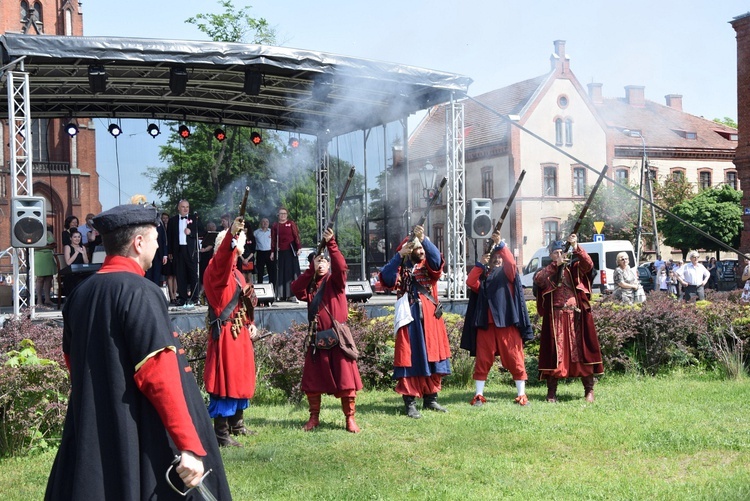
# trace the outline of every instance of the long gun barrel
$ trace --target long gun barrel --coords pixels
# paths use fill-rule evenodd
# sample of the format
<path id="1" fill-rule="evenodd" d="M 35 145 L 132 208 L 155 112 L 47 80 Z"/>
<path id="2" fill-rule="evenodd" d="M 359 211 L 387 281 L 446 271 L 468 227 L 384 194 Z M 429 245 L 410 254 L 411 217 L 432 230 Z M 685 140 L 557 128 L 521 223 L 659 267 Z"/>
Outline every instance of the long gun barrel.
<path id="1" fill-rule="evenodd" d="M 243 198 L 241 203 L 239 207 L 239 211 L 238 215 L 244 218 L 246 211 L 246 207 L 249 194 L 250 190 L 250 186 L 246 186 L 245 189 Z"/>
<path id="2" fill-rule="evenodd" d="M 334 211 L 329 220 L 325 229 L 330 229 L 334 226 L 336 219 L 347 193 L 355 174 L 355 167 L 352 167 L 349 173 L 344 187 L 337 201 Z M 316 250 L 316 255 L 321 255 L 326 245 L 325 239 L 321 238 Z"/>
<path id="3" fill-rule="evenodd" d="M 423 226 L 430 211 L 435 204 L 439 198 L 442 191 L 447 183 L 447 178 L 443 177 L 436 191 L 430 199 L 428 204 L 423 213 L 418 221 L 415 226 Z M 413 228 L 410 236 L 413 238 Z"/>
<path id="4" fill-rule="evenodd" d="M 525 170 L 522 170 L 516 183 L 513 189 L 510 194 L 502 213 L 496 224 L 493 232 L 500 232 L 504 222 L 520 187 L 524 179 L 526 172 Z M 491 243 L 487 245 L 491 247 Z"/>
<path id="5" fill-rule="evenodd" d="M 598 189 L 605 177 L 606 171 L 608 170 L 608 166 L 604 165 L 596 182 L 592 188 L 588 198 L 581 210 L 570 234 L 577 234 L 585 216 L 591 204 Z M 562 279 L 563 273 L 565 265 L 558 267 L 557 279 L 557 283 L 560 284 Z M 571 244 L 566 241 L 563 248 L 563 254 L 567 253 Z"/>

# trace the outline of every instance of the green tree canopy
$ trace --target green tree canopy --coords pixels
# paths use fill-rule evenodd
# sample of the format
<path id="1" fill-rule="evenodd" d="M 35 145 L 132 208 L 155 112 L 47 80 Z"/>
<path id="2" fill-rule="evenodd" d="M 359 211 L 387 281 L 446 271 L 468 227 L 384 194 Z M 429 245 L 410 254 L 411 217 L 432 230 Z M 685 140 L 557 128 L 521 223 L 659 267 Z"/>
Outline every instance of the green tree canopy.
<path id="1" fill-rule="evenodd" d="M 591 241 L 595 232 L 593 223 L 598 220 L 605 223 L 603 233 L 606 234 L 608 240 L 634 240 L 637 217 L 637 201 L 630 193 L 616 186 L 600 186 L 585 216 L 578 232 L 579 241 Z M 574 210 L 563 224 L 563 234 L 560 238 L 565 238 L 573 229 L 575 223 L 584 205 L 584 201 L 576 204 Z"/>
<path id="2" fill-rule="evenodd" d="M 710 188 L 702 191 L 694 197 L 679 204 L 672 208 L 671 212 L 717 239 L 734 248 L 739 246 L 740 235 L 743 225 L 741 204 L 742 192 L 734 189 L 727 185 L 723 185 L 719 188 Z M 697 233 L 691 228 L 673 218 L 668 217 L 658 226 L 664 237 L 664 243 L 672 247 L 679 248 L 685 256 L 690 249 L 702 249 L 715 251 L 724 250 L 724 247 Z"/>

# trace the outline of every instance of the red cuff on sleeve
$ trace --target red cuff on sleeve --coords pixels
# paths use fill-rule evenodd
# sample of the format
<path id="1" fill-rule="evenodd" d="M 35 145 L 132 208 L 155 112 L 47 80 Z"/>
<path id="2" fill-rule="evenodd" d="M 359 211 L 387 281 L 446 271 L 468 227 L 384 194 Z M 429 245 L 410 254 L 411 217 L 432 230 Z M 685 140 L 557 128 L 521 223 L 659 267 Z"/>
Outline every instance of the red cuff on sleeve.
<path id="1" fill-rule="evenodd" d="M 192 421 L 182 389 L 179 365 L 174 351 L 166 349 L 147 360 L 136 373 L 134 377 L 136 383 L 141 392 L 145 395 L 156 409 L 167 431 L 177 447 L 181 451 L 190 451 L 199 456 L 207 455 Z"/>

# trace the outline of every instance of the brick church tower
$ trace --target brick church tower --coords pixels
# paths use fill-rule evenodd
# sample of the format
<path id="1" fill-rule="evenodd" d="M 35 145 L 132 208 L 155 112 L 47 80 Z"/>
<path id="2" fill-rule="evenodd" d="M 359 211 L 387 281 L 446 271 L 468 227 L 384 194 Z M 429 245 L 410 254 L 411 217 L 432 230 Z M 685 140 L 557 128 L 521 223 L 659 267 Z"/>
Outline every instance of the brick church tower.
<path id="1" fill-rule="evenodd" d="M 742 202 L 744 213 L 743 218 L 744 226 L 741 238 L 740 250 L 746 254 L 750 252 L 750 122 L 750 12 L 736 18 L 731 22 L 736 32 L 737 44 L 737 69 L 738 143 L 734 161 L 743 191 L 743 198 Z"/>
<path id="2" fill-rule="evenodd" d="M 81 225 L 87 213 L 97 213 L 101 211 L 101 204 L 99 200 L 99 179 L 96 169 L 96 158 L 94 121 L 88 118 L 74 117 L 80 131 L 73 139 L 62 129 L 67 119 L 36 119 L 32 116 L 31 146 L 32 150 L 33 195 L 45 197 L 47 204 L 47 223 L 53 225 L 58 247 L 57 252 L 62 252 L 61 235 L 65 218 L 70 215 L 77 216 Z M 83 36 L 83 19 L 80 2 L 73 0 L 0 0 L 0 32 L 26 33 L 38 36 L 55 35 Z M 0 118 L 0 207 L 0 251 L 10 247 L 10 201 L 14 188 L 11 173 L 7 115 Z M 7 99 L 4 85 L 0 99 Z M 31 84 L 33 88 L 33 74 Z"/>

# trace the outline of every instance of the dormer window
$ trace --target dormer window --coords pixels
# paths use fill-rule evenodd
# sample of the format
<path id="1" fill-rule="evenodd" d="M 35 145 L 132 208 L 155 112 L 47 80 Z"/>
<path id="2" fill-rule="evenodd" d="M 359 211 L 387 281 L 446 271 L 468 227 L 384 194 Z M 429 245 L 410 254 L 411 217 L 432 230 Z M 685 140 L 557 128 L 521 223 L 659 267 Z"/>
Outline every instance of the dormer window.
<path id="1" fill-rule="evenodd" d="M 674 130 L 674 132 L 683 138 L 690 140 L 697 140 L 697 132 L 693 131 L 679 130 Z"/>
<path id="2" fill-rule="evenodd" d="M 725 131 L 717 130 L 716 132 L 725 139 L 727 140 L 734 141 L 738 141 L 738 133 L 734 132 Z"/>

